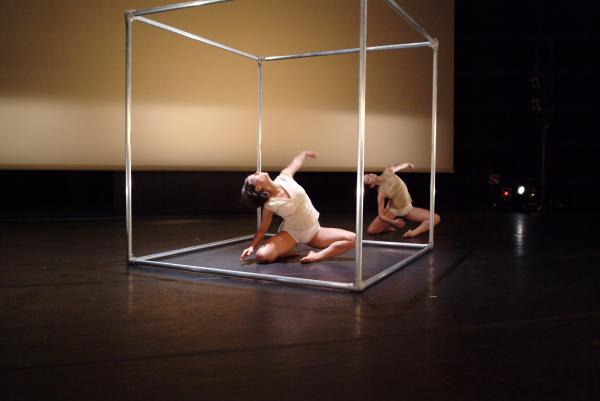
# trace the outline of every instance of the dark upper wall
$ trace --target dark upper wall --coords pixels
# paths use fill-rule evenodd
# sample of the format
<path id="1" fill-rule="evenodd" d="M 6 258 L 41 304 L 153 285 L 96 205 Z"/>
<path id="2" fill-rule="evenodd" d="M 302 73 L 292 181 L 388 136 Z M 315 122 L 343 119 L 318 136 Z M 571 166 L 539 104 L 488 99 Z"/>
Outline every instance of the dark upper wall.
<path id="1" fill-rule="evenodd" d="M 124 188 L 124 176 L 123 172 L 99 171 L 30 171 L 17 170 L 13 171 L 0 171 L 0 179 L 7 190 L 0 200 L 0 219 L 107 217 L 124 216 L 125 195 Z M 247 172 L 182 172 L 145 171 L 133 173 L 133 211 L 136 216 L 193 215 L 217 213 L 254 213 L 241 203 L 240 189 Z M 350 212 L 355 210 L 355 193 L 356 175 L 352 173 L 321 173 L 299 172 L 296 177 L 297 181 L 305 187 L 316 207 L 322 212 Z M 437 181 L 438 208 L 443 211 L 476 206 L 469 200 L 457 195 L 465 192 L 464 183 L 460 183 L 457 176 L 452 174 L 439 174 Z M 429 203 L 429 180 L 427 174 L 401 174 L 410 189 L 415 205 L 426 207 Z M 365 189 L 365 213 L 376 214 L 376 191 L 371 189 Z"/>
<path id="2" fill-rule="evenodd" d="M 532 0 L 516 3 L 501 1 L 474 2 L 458 0 L 456 4 L 455 103 L 455 165 L 457 173 L 473 182 L 473 197 L 478 195 L 491 172 L 501 173 L 507 185 L 518 182 L 539 186 L 542 148 L 542 127 L 546 126 L 546 180 L 549 200 L 569 208 L 589 208 L 598 194 L 595 184 L 595 160 L 600 149 L 595 120 L 598 104 L 597 68 L 590 60 L 590 52 L 600 47 L 599 34 L 595 20 L 600 13 L 598 2 L 584 1 L 561 3 Z M 534 113 L 530 104 L 535 98 L 540 100 L 542 112 Z M 532 89 L 531 80 L 533 76 L 537 77 L 541 87 Z"/>

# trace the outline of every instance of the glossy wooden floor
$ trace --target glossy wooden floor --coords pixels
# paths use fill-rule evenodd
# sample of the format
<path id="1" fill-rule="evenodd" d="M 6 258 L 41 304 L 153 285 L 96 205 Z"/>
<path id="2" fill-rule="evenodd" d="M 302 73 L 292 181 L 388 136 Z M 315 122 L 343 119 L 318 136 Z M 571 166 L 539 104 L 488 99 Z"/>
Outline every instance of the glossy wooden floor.
<path id="1" fill-rule="evenodd" d="M 126 273 L 123 221 L 115 220 L 4 222 L 0 225 L 0 351 L 1 400 L 468 400 L 600 400 L 600 252 L 596 225 L 599 218 L 581 214 L 537 216 L 492 212 L 445 214 L 438 231 L 436 249 L 362 294 L 357 294 L 141 268 Z M 140 255 L 251 233 L 254 223 L 251 218 L 217 216 L 185 219 L 148 219 L 135 222 L 136 254 Z M 352 227 L 352 216 L 323 216 L 323 224 Z"/>

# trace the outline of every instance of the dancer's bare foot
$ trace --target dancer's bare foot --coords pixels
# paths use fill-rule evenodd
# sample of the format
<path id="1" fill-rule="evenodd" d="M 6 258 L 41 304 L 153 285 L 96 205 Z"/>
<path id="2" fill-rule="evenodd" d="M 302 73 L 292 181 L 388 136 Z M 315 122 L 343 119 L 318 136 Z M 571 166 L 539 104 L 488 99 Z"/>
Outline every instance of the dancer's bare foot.
<path id="1" fill-rule="evenodd" d="M 405 238 L 412 238 L 417 236 L 417 234 L 415 234 L 413 230 L 409 230 L 405 232 L 402 237 Z"/>
<path id="2" fill-rule="evenodd" d="M 300 263 L 309 263 L 316 262 L 320 260 L 317 255 L 317 253 L 311 250 L 306 256 L 300 259 Z"/>

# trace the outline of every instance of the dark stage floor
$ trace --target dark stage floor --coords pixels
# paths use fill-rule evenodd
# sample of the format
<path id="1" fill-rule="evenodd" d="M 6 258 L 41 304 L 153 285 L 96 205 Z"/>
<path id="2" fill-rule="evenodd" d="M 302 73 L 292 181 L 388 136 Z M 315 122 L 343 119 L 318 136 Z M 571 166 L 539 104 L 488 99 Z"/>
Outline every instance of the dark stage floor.
<path id="1" fill-rule="evenodd" d="M 229 244 L 213 248 L 197 250 L 180 254 L 151 259 L 155 261 L 194 267 L 209 267 L 229 271 L 238 271 L 294 278 L 325 281 L 337 283 L 350 284 L 354 282 L 355 274 L 355 249 L 323 261 L 307 264 L 299 263 L 300 259 L 312 249 L 305 245 L 297 245 L 294 250 L 268 264 L 258 264 L 252 255 L 240 263 L 240 256 L 242 252 L 248 245 L 249 241 Z M 407 259 L 421 251 L 421 250 L 370 244 L 364 244 L 363 249 L 363 263 L 362 276 L 365 281 L 377 274 Z"/>
<path id="2" fill-rule="evenodd" d="M 435 250 L 360 294 L 136 267 L 126 275 L 124 225 L 120 220 L 6 222 L 0 223 L 0 371 L 2 400 L 508 400 L 600 400 L 600 252 L 596 231 L 598 216 L 563 214 L 540 217 L 491 211 L 442 215 Z M 255 226 L 252 218 L 222 216 L 184 219 L 141 219 L 135 223 L 136 256 L 249 234 Z M 352 227 L 352 216 L 323 216 L 322 224 Z M 390 240 L 398 233 L 381 237 Z"/>

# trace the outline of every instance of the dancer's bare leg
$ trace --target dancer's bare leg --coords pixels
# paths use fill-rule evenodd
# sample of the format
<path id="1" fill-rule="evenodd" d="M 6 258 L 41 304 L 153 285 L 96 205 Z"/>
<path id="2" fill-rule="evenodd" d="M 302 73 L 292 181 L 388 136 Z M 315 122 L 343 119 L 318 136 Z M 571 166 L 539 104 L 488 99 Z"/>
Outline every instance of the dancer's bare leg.
<path id="1" fill-rule="evenodd" d="M 387 231 L 396 231 L 397 226 L 394 226 L 385 221 L 378 216 L 377 216 L 370 224 L 367 230 L 368 234 L 378 234 Z M 385 210 L 384 213 L 387 218 L 394 220 L 397 217 L 393 213 L 388 210 Z"/>
<path id="2" fill-rule="evenodd" d="M 410 221 L 420 223 L 417 227 L 404 233 L 403 237 L 408 238 L 415 237 L 429 230 L 429 226 L 430 212 L 429 210 L 415 207 L 413 207 L 408 214 L 402 217 Z M 434 214 L 434 225 L 436 225 L 440 222 L 441 218 L 438 214 Z"/>
<path id="3" fill-rule="evenodd" d="M 319 261 L 338 255 L 347 251 L 354 247 L 356 238 L 355 234 L 349 231 L 341 229 L 321 227 L 315 236 L 313 237 L 308 245 L 315 248 L 320 248 L 321 250 L 317 252 L 311 250 L 308 255 L 300 260 L 301 263 L 307 263 Z"/>
<path id="4" fill-rule="evenodd" d="M 255 259 L 257 263 L 270 263 L 276 260 L 280 256 L 292 250 L 298 242 L 286 231 L 282 231 L 267 240 L 265 244 L 256 251 Z"/>

